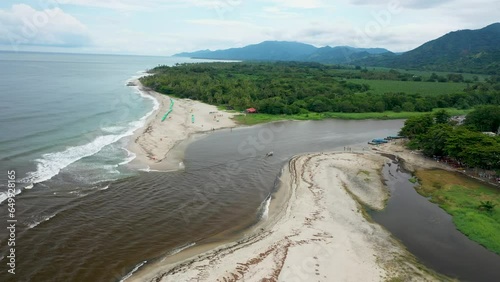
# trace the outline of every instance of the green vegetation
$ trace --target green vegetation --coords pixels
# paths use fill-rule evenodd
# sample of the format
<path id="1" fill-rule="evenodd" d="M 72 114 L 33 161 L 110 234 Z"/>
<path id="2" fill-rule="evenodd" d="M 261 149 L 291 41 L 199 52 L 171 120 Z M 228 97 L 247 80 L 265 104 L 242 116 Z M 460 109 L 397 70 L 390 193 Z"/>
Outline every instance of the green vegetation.
<path id="1" fill-rule="evenodd" d="M 479 81 L 479 76 L 459 73 L 430 72 L 416 71 L 407 71 L 398 69 L 378 68 L 373 68 L 367 69 L 360 66 L 355 66 L 354 69 L 344 66 L 336 66 L 337 70 L 335 72 L 336 76 L 340 78 L 349 79 L 375 80 L 382 81 L 420 82 L 439 82 L 444 83 L 448 82 L 453 83 L 470 83 Z M 466 84 L 462 84 L 463 87 L 456 89 L 462 92 Z M 442 88 L 446 90 L 448 88 Z M 483 76 L 483 81 L 485 80 Z"/>
<path id="2" fill-rule="evenodd" d="M 410 182 L 414 184 L 417 183 L 418 179 L 415 177 L 413 177 L 409 179 L 409 183 Z"/>
<path id="3" fill-rule="evenodd" d="M 447 82 L 441 83 L 437 82 L 417 81 L 403 81 L 381 80 L 350 79 L 349 82 L 369 84 L 370 92 L 377 94 L 392 93 L 423 94 L 424 95 L 437 95 L 446 94 L 463 93 L 468 84 L 462 83 Z"/>
<path id="4" fill-rule="evenodd" d="M 412 78 L 414 76 L 421 77 L 423 82 L 428 80 L 425 78 L 429 78 L 434 74 L 438 76 L 438 77 L 442 77 L 447 78 L 451 74 L 460 74 L 463 78 L 463 82 L 467 83 L 480 81 L 484 81 L 491 76 L 483 74 L 461 73 L 457 73 L 440 71 L 433 71 L 402 69 L 395 69 L 399 72 L 403 74 L 411 74 Z M 387 72 L 391 70 L 391 68 L 383 67 L 368 67 L 369 70 L 374 71 L 383 71 Z"/>
<path id="5" fill-rule="evenodd" d="M 452 159 L 462 166 L 494 170 L 500 170 L 500 136 L 489 136 L 473 130 L 476 127 L 482 128 L 483 124 L 490 124 L 492 118 L 486 118 L 486 120 L 478 120 L 464 126 L 453 126 L 442 119 L 449 114 L 439 111 L 432 115 L 426 115 L 409 118 L 406 122 L 400 133 L 401 135 L 408 136 L 411 140 L 409 144 L 410 148 L 417 149 L 421 149 L 424 154 L 428 156 L 443 156 Z M 489 117 L 489 115 L 498 116 L 500 112 L 500 106 L 490 106 L 486 107 L 480 107 L 467 115 L 467 118 L 476 116 Z"/>
<path id="6" fill-rule="evenodd" d="M 361 170 L 357 173 L 360 174 L 358 173 L 362 173 L 368 176 L 370 175 L 370 172 L 365 170 Z"/>
<path id="7" fill-rule="evenodd" d="M 430 41 L 415 49 L 398 55 L 387 53 L 376 56 L 370 56 L 353 62 L 360 65 L 392 67 L 433 71 L 442 71 L 480 73 L 494 75 L 500 74 L 500 30 L 500 23 L 496 23 L 478 30 L 462 30 L 449 33 L 437 39 Z"/>
<path id="8" fill-rule="evenodd" d="M 479 107 L 474 111 L 467 115 L 467 119 L 465 120 L 465 124 L 471 128 L 477 131 L 488 132 L 496 132 L 500 130 L 500 106 L 489 105 L 487 106 L 483 106 Z"/>
<path id="9" fill-rule="evenodd" d="M 494 252 L 500 255 L 500 209 L 497 207 L 500 203 L 500 189 L 484 185 L 484 184 L 457 173 L 440 170 L 425 170 L 416 172 L 421 185 L 418 192 L 427 197 L 431 197 L 431 201 L 436 203 L 453 217 L 453 221 L 457 228 L 472 240 L 477 242 Z"/>
<path id="10" fill-rule="evenodd" d="M 489 213 L 493 213 L 495 206 L 497 206 L 497 204 L 490 201 L 481 201 L 478 207 L 479 210 L 481 210 L 485 211 Z"/>
<path id="11" fill-rule="evenodd" d="M 378 119 L 380 120 L 397 119 L 406 119 L 430 114 L 433 112 L 400 112 L 387 111 L 383 112 L 353 113 L 334 113 L 330 112 L 324 113 L 314 113 L 312 112 L 304 114 L 288 115 L 256 114 L 242 114 L 235 117 L 235 119 L 239 124 L 252 125 L 270 122 L 288 120 L 320 120 L 328 118 L 336 119 L 353 120 Z M 448 113 L 455 115 L 466 115 L 470 110 L 460 110 L 449 108 L 451 109 L 446 109 Z M 435 112 L 440 110 L 442 109 L 435 109 Z"/>
<path id="12" fill-rule="evenodd" d="M 440 110 L 431 115 L 425 115 L 409 118 L 400 132 L 410 138 L 409 148 L 421 149 L 424 154 L 428 156 L 442 157 L 451 163 L 461 166 L 486 169 L 500 171 L 500 136 L 490 136 L 474 130 L 492 126 L 492 122 L 500 113 L 500 106 L 481 106 L 467 115 L 466 120 L 471 120 L 465 125 L 454 125 L 449 122 L 450 113 Z M 458 173 L 436 170 L 427 170 L 425 171 L 417 171 L 416 175 L 421 185 L 419 193 L 430 198 L 453 216 L 453 220 L 458 229 L 473 240 L 493 251 L 500 255 L 500 212 L 496 207 L 500 202 L 500 189 L 488 186 Z M 412 178 L 411 182 L 417 180 Z M 493 125 L 498 127 L 498 123 Z M 496 174 L 491 171 L 489 173 Z"/>
<path id="13" fill-rule="evenodd" d="M 356 119 L 367 118 L 407 118 L 415 112 L 429 112 L 437 108 L 457 108 L 464 110 L 476 105 L 500 103 L 500 89 L 498 79 L 494 78 L 487 82 L 476 81 L 473 85 L 460 83 L 464 80 L 460 75 L 450 74 L 448 78 L 457 78 L 457 82 L 444 83 L 419 81 L 403 81 L 414 76 L 408 73 L 403 74 L 396 70 L 382 71 L 369 71 L 365 69 L 322 65 L 317 63 L 276 62 L 278 63 L 216 63 L 182 64 L 171 67 L 161 66 L 151 70 L 152 75 L 141 78 L 143 84 L 161 93 L 172 95 L 182 98 L 189 98 L 240 111 L 253 106 L 262 114 L 285 115 L 287 117 L 271 117 L 263 116 L 251 118 L 253 123 L 263 120 L 336 118 Z M 363 80 L 353 82 L 346 77 L 359 77 Z M 435 74 L 420 79 L 429 80 Z M 420 85 L 423 93 L 417 93 Z"/>

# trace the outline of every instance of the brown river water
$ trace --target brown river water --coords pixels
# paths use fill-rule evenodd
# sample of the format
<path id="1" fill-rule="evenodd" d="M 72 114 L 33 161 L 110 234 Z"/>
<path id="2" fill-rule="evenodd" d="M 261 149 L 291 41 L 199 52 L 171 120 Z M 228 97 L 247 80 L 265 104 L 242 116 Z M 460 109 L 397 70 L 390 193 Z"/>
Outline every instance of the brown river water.
<path id="1" fill-rule="evenodd" d="M 0 213 L 1 260 L 0 281 L 119 281 L 143 265 L 153 263 L 190 246 L 225 240 L 257 222 L 266 211 L 263 203 L 276 188 L 275 184 L 282 168 L 293 155 L 310 152 L 341 150 L 346 146 L 361 149 L 369 140 L 397 134 L 403 124 L 402 120 L 382 121 L 349 121 L 328 120 L 320 121 L 283 122 L 216 132 L 202 137 L 188 146 L 184 159 L 185 170 L 173 172 L 141 172 L 134 176 L 109 183 L 90 189 L 75 183 L 69 187 L 57 177 L 17 196 L 18 226 L 16 237 L 16 275 L 8 274 L 6 262 L 7 249 L 6 214 Z M 76 197 L 61 192 L 71 189 L 80 195 Z M 272 157 L 264 157 L 270 151 L 275 152 Z M 434 268 L 432 262 L 426 264 Z M 0 209 L 6 209 L 3 203 Z"/>

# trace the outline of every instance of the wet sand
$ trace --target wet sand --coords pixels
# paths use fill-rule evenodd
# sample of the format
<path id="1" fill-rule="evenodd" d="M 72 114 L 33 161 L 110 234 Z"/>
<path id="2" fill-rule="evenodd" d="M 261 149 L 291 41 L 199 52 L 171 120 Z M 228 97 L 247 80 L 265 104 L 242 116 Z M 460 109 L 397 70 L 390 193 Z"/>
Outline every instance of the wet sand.
<path id="1" fill-rule="evenodd" d="M 436 162 L 431 159 L 426 157 L 419 152 L 407 149 L 404 145 L 407 140 L 395 140 L 388 143 L 381 144 L 373 148 L 380 152 L 390 154 L 395 156 L 400 159 L 403 159 L 405 168 L 410 171 L 415 171 L 418 169 L 436 169 L 453 170 L 452 168 L 442 163 Z"/>
<path id="2" fill-rule="evenodd" d="M 126 281 L 331 281 L 383 281 L 394 278 L 410 281 L 435 280 L 443 279 L 419 264 L 411 254 L 381 226 L 368 220 L 364 213 L 362 204 L 374 209 L 382 209 L 389 194 L 382 181 L 380 173 L 382 166 L 388 159 L 372 152 L 354 153 L 320 153 L 294 157 L 283 171 L 280 188 L 271 201 L 268 217 L 243 235 L 238 241 L 230 242 L 217 246 L 195 246 L 164 261 L 150 265 L 139 271 Z"/>
<path id="3" fill-rule="evenodd" d="M 177 145 L 191 136 L 196 133 L 210 132 L 218 129 L 235 127 L 236 123 L 231 119 L 236 114 L 218 110 L 217 107 L 189 99 L 179 99 L 158 93 L 147 88 L 142 85 L 139 80 L 135 80 L 132 84 L 138 86 L 139 90 L 145 94 L 153 96 L 159 103 L 159 109 L 153 114 L 148 119 L 145 126 L 137 131 L 133 136 L 128 149 L 132 152 L 136 154 L 136 158 L 131 164 L 132 167 L 147 170 L 158 170 L 162 171 L 182 168 L 182 163 L 183 153 L 185 148 L 178 148 L 178 150 L 171 150 Z M 167 119 L 162 122 L 162 118 L 169 111 L 172 100 L 174 104 L 172 110 Z"/>

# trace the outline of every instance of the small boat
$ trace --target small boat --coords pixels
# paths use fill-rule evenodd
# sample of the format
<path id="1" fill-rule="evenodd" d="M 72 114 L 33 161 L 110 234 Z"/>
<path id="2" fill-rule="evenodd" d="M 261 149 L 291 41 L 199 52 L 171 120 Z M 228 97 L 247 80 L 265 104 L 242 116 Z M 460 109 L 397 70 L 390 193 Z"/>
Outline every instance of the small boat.
<path id="1" fill-rule="evenodd" d="M 24 188 L 26 189 L 32 189 L 34 186 L 34 184 L 32 183 L 30 184 L 29 185 Z"/>
<path id="2" fill-rule="evenodd" d="M 273 156 L 274 155 L 273 151 L 271 151 L 267 153 L 266 156 L 267 157 Z"/>

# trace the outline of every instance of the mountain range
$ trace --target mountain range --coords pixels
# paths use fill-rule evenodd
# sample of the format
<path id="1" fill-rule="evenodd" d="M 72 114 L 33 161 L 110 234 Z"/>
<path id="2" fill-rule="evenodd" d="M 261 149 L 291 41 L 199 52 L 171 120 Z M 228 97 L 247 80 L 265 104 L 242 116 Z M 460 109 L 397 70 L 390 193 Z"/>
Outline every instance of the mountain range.
<path id="1" fill-rule="evenodd" d="M 440 71 L 469 72 L 491 74 L 500 74 L 500 23 L 495 23 L 481 29 L 475 30 L 462 30 L 451 32 L 443 36 L 422 45 L 417 48 L 399 55 L 387 53 L 357 60 L 351 63 L 372 66 Z"/>
<path id="2" fill-rule="evenodd" d="M 500 74 L 500 23 L 495 23 L 478 30 L 460 30 L 449 33 L 426 43 L 410 51 L 400 54 L 396 54 L 384 48 L 357 48 L 346 46 L 329 47 L 329 46 L 318 48 L 312 45 L 297 42 L 275 41 L 266 41 L 258 44 L 250 45 L 240 48 L 235 48 L 214 51 L 204 50 L 191 53 L 187 52 L 174 55 L 180 57 L 229 60 L 260 61 L 294 61 L 317 62 L 328 64 L 344 64 L 366 66 L 375 66 L 397 68 L 439 71 L 467 72 L 491 74 Z"/>
<path id="3" fill-rule="evenodd" d="M 300 61 L 317 62 L 338 64 L 351 62 L 350 61 L 371 55 L 388 53 L 388 50 L 381 48 L 357 48 L 346 46 L 342 46 L 332 47 L 328 46 L 320 48 L 305 43 L 281 41 L 265 41 L 261 43 L 250 45 L 244 47 L 213 51 L 208 50 L 204 50 L 188 53 L 190 52 L 180 53 L 173 56 L 179 57 L 185 57 L 205 59 L 232 60 L 261 61 Z"/>

